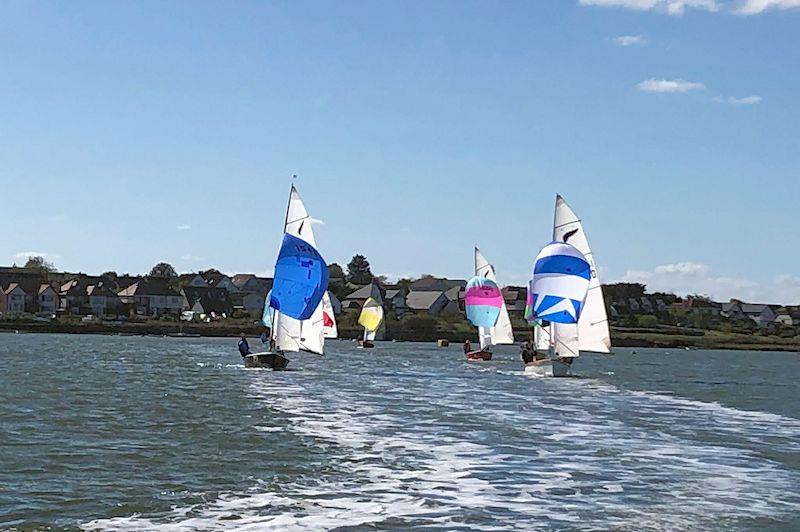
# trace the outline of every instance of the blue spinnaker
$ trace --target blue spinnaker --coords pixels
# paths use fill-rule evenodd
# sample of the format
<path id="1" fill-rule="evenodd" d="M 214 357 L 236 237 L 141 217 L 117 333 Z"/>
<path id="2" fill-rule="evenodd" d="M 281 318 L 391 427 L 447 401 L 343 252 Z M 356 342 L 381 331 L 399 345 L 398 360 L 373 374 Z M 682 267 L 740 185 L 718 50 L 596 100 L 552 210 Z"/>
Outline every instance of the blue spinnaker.
<path id="1" fill-rule="evenodd" d="M 317 250 L 308 242 L 287 233 L 284 237 L 275 268 L 274 282 L 268 304 L 275 310 L 294 319 L 303 320 L 310 318 L 321 301 L 328 286 L 328 272 L 327 265 Z"/>
<path id="2" fill-rule="evenodd" d="M 583 255 L 574 247 L 567 243 L 553 242 L 544 248 L 538 255 L 534 266 L 533 277 L 529 294 L 532 318 L 566 324 L 573 324 L 578 322 L 587 293 L 591 276 L 591 268 Z"/>

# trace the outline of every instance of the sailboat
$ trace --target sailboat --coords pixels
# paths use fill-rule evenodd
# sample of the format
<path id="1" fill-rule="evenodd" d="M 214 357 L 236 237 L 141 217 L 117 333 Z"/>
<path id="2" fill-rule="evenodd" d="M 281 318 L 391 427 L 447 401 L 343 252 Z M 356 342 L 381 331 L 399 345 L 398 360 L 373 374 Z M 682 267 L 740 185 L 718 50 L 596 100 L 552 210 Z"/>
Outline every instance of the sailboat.
<path id="1" fill-rule="evenodd" d="M 264 319 L 270 324 L 269 352 L 250 354 L 245 357 L 245 367 L 268 367 L 274 369 L 284 369 L 289 362 L 284 353 L 304 351 L 324 355 L 324 299 L 327 294 L 328 280 L 327 264 L 317 250 L 310 217 L 294 184 L 290 192 L 284 228 L 284 235 L 275 268 L 273 286 L 265 303 Z"/>
<path id="2" fill-rule="evenodd" d="M 323 334 L 325 339 L 334 339 L 338 338 L 338 331 L 333 306 L 332 306 L 329 292 L 326 292 L 322 299 L 323 323 Z"/>
<path id="3" fill-rule="evenodd" d="M 465 353 L 468 360 L 492 360 L 492 355 L 491 347 L 496 344 L 514 344 L 513 331 L 508 312 L 499 287 L 496 282 L 496 275 L 494 267 L 488 262 L 477 246 L 474 250 L 475 270 L 475 275 L 468 283 L 465 292 L 465 304 L 468 320 L 478 328 L 480 350 Z"/>
<path id="4" fill-rule="evenodd" d="M 365 302 L 362 308 L 359 318 L 358 323 L 364 327 L 364 332 L 363 339 L 359 341 L 358 348 L 370 348 L 374 347 L 374 342 L 376 334 L 384 319 L 384 313 L 382 305 L 378 301 L 370 296 Z"/>
<path id="5" fill-rule="evenodd" d="M 525 313 L 526 317 L 534 326 L 534 347 L 540 358 L 544 355 L 543 359 L 533 364 L 526 365 L 526 371 L 540 376 L 570 376 L 573 361 L 582 352 L 610 353 L 611 342 L 607 316 L 601 285 L 592 251 L 590 247 L 581 221 L 561 196 L 557 195 L 555 209 L 553 232 L 553 241 L 567 243 L 579 251 L 590 266 L 590 276 L 587 294 L 577 324 L 550 323 L 532 318 L 532 289 L 528 290 L 528 302 Z M 560 352 L 558 358 L 549 356 L 556 352 Z"/>

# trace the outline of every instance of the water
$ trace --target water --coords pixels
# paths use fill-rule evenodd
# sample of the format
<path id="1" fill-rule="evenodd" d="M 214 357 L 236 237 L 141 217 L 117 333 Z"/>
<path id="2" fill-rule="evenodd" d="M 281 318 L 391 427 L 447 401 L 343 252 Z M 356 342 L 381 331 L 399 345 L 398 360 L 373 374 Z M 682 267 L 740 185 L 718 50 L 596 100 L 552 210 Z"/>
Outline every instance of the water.
<path id="1" fill-rule="evenodd" d="M 233 340 L 3 334 L 0 345 L 0 529 L 187 530 L 339 529 L 572 530 L 800 529 L 800 356 L 796 354 L 709 351 L 619 350 L 615 357 L 585 356 L 575 364 L 575 379 L 538 379 L 524 376 L 514 348 L 498 349 L 493 363 L 465 363 L 458 346 L 443 350 L 431 345 L 379 343 L 373 351 L 357 350 L 349 342 L 329 342 L 329 356 L 296 355 L 292 360 L 293 373 L 243 369 Z"/>

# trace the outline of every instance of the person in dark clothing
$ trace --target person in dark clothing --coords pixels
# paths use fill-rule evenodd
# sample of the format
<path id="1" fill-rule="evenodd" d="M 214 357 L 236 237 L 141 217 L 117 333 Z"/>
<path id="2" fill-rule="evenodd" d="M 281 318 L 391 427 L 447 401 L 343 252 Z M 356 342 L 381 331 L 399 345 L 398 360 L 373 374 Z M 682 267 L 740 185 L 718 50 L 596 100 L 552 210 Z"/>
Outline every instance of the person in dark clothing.
<path id="1" fill-rule="evenodd" d="M 250 354 L 250 349 L 249 344 L 244 334 L 242 334 L 241 339 L 238 343 L 238 348 L 240 353 L 243 358 Z"/>
<path id="2" fill-rule="evenodd" d="M 471 344 L 471 343 L 468 339 L 464 342 L 463 346 L 463 350 L 465 354 L 467 354 L 472 351 Z"/>
<path id="3" fill-rule="evenodd" d="M 534 354 L 531 348 L 531 344 L 528 342 L 521 347 L 521 358 L 524 364 L 528 364 L 534 361 Z"/>

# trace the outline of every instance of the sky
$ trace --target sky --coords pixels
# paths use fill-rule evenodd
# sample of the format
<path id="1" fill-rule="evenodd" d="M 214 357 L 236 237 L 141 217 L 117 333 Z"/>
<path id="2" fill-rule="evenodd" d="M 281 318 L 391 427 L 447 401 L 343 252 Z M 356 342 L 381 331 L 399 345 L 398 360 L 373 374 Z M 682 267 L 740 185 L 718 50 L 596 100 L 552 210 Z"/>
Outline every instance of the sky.
<path id="1" fill-rule="evenodd" d="M 226 272 L 272 273 L 292 177 L 316 223 L 317 246 L 328 261 L 346 264 L 354 253 L 366 254 L 374 273 L 395 277 L 431 274 L 467 279 L 472 273 L 475 243 L 496 267 L 501 284 L 524 284 L 538 250 L 550 241 L 555 194 L 560 193 L 583 220 L 603 282 L 645 282 L 649 289 L 800 305 L 800 0 L 552 0 L 522 1 L 160 2 L 8 1 L 0 5 L 0 190 L 4 199 L 0 227 L 0 264 L 23 263 L 28 254 L 41 254 L 65 271 L 144 273 L 162 259 L 184 272 L 214 267 Z"/>

